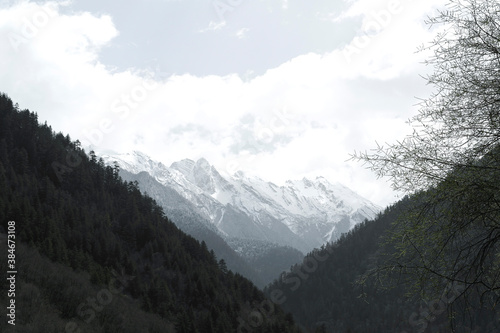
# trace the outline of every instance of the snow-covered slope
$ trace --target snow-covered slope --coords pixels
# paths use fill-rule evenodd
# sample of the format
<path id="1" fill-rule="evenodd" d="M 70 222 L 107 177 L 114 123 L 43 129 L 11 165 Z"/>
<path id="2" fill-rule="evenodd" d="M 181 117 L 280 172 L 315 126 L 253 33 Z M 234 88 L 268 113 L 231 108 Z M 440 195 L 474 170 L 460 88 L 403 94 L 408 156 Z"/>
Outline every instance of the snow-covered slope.
<path id="1" fill-rule="evenodd" d="M 174 190 L 181 196 L 190 202 L 198 214 L 204 217 L 227 238 L 250 239 L 261 240 L 294 247 L 302 251 L 307 252 L 329 241 L 333 241 L 362 221 L 373 218 L 382 209 L 339 183 L 333 184 L 321 177 L 312 180 L 306 179 L 286 182 L 285 186 L 279 186 L 261 179 L 248 177 L 240 172 L 227 179 L 221 176 L 217 170 L 204 159 L 196 161 L 187 159 L 174 163 L 169 167 L 159 162 L 154 161 L 140 151 L 126 154 L 98 154 L 108 165 L 116 161 L 122 169 L 137 174 L 144 171 L 148 173 L 169 190 Z"/>

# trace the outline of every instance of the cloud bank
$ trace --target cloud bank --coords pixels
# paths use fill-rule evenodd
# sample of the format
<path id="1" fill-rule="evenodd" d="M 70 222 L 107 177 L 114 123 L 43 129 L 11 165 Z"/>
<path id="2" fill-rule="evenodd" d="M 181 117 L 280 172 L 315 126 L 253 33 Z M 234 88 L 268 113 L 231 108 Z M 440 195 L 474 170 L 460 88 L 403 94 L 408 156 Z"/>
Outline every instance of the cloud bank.
<path id="1" fill-rule="evenodd" d="M 86 145 L 91 144 L 99 150 L 109 149 L 119 152 L 140 150 L 167 164 L 185 158 L 206 158 L 221 171 L 230 174 L 239 170 L 277 183 L 296 178 L 322 176 L 342 183 L 381 205 L 396 200 L 386 181 L 379 180 L 357 163 L 345 162 L 354 150 L 367 150 L 379 143 L 400 139 L 411 130 L 404 123 L 416 110 L 414 96 L 424 97 L 430 92 L 418 75 L 428 70 L 419 63 L 427 55 L 414 53 L 418 45 L 431 39 L 433 34 L 422 21 L 435 7 L 433 2 L 359 0 L 350 2 L 347 10 L 340 13 L 317 13 L 318 17 L 333 21 L 358 20 L 360 24 L 352 39 L 346 44 L 324 53 L 312 52 L 294 57 L 261 75 L 248 79 L 241 74 L 197 76 L 189 74 L 175 75 L 159 72 L 153 68 L 114 69 L 100 63 L 100 53 L 120 34 L 110 15 L 68 11 L 70 2 L 46 2 L 42 4 L 26 1 L 0 9 L 0 34 L 5 40 L 0 45 L 1 89 L 23 107 L 37 112 L 41 121 L 47 121 L 57 131 L 62 131 Z M 246 39 L 254 31 L 247 28 L 236 31 L 237 38 Z M 282 10 L 290 10 L 292 2 L 280 1 Z M 226 29 L 226 25 L 212 26 L 213 30 Z"/>

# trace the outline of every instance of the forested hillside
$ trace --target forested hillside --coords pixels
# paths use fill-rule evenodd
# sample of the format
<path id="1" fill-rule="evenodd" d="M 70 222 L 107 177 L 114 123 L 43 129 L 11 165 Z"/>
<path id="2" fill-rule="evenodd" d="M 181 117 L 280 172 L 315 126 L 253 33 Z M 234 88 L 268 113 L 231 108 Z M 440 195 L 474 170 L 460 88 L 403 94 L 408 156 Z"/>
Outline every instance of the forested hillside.
<path id="1" fill-rule="evenodd" d="M 303 259 L 303 254 L 294 248 L 281 246 L 267 242 L 247 239 L 225 239 L 215 225 L 208 221 L 199 214 L 196 206 L 181 196 L 174 190 L 161 184 L 145 171 L 137 174 L 133 174 L 121 168 L 120 175 L 126 181 L 137 181 L 141 192 L 151 196 L 163 209 L 171 221 L 175 223 L 178 228 L 197 239 L 206 243 L 208 248 L 213 249 L 218 258 L 224 259 L 229 269 L 242 275 L 250 280 L 258 287 L 262 289 L 284 270 Z M 234 249 L 240 249 L 237 254 Z"/>
<path id="2" fill-rule="evenodd" d="M 363 285 L 360 280 L 367 271 L 376 267 L 383 251 L 381 243 L 385 234 L 407 202 L 402 202 L 395 206 L 389 208 L 374 221 L 368 221 L 355 227 L 349 234 L 344 234 L 340 239 L 308 254 L 301 265 L 296 265 L 265 289 L 266 294 L 277 301 L 281 306 L 294 314 L 298 322 L 307 327 L 322 327 L 327 332 L 400 332 L 408 328 L 408 319 L 412 311 L 417 311 L 419 304 L 405 301 L 404 290 L 384 290 L 372 278 Z"/>
<path id="3" fill-rule="evenodd" d="M 341 333 L 358 332 L 368 333 L 389 332 L 401 333 L 408 332 L 466 332 L 498 332 L 500 328 L 500 321 L 496 307 L 477 294 L 469 295 L 465 293 L 467 286 L 457 281 L 449 281 L 444 278 L 439 281 L 440 295 L 432 296 L 432 288 L 414 289 L 412 284 L 419 280 L 418 272 L 402 267 L 387 266 L 398 253 L 391 236 L 395 228 L 412 212 L 424 202 L 420 196 L 404 199 L 389 208 L 374 221 L 368 221 L 358 226 L 335 243 L 331 243 L 308 254 L 302 264 L 294 266 L 265 289 L 266 296 L 294 315 L 298 323 L 311 330 L 315 329 L 321 332 L 337 332 Z"/>
<path id="4" fill-rule="evenodd" d="M 162 210 L 152 199 L 141 194 L 136 184 L 124 182 L 118 175 L 119 169 L 106 166 L 91 153 L 88 157 L 78 143 L 60 133 L 55 134 L 47 124 L 39 125 L 36 114 L 26 110 L 21 110 L 3 93 L 0 98 L 0 222 L 6 232 L 9 221 L 15 221 L 16 267 L 17 271 L 15 303 L 16 307 L 15 327 L 1 322 L 0 331 L 25 332 L 115 332 L 226 332 L 241 331 L 249 327 L 256 332 L 298 332 L 292 318 L 270 302 L 266 302 L 263 294 L 247 279 L 228 270 L 224 261 L 219 261 L 206 245 L 183 233 L 165 216 Z M 7 298 L 8 282 L 3 278 L 0 302 L 5 308 L 11 298 Z M 5 237 L 1 237 L 4 259 L 0 260 L 0 268 L 4 273 L 8 270 Z"/>
<path id="5" fill-rule="evenodd" d="M 412 133 L 398 141 L 381 145 L 370 151 L 354 153 L 353 158 L 363 162 L 379 176 L 388 178 L 393 188 L 407 194 L 404 200 L 387 209 L 380 217 L 357 228 L 335 243 L 308 255 L 303 264 L 293 267 L 291 272 L 283 275 L 266 290 L 267 294 L 296 316 L 297 321 L 308 327 L 320 327 L 329 332 L 498 332 L 500 328 L 500 175 L 500 82 L 498 78 L 500 71 L 500 5 L 498 1 L 450 0 L 446 9 L 429 18 L 428 23 L 434 28 L 444 30 L 421 49 L 432 53 L 426 62 L 431 68 L 431 73 L 424 78 L 435 89 L 429 98 L 422 100 L 418 113 L 409 120 Z"/>

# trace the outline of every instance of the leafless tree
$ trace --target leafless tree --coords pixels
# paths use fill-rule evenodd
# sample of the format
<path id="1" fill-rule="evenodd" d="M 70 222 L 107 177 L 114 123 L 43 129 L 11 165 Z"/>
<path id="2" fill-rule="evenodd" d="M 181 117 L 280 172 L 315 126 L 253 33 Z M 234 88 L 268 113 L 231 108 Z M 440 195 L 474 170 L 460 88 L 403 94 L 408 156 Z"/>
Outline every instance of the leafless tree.
<path id="1" fill-rule="evenodd" d="M 413 197 L 412 205 L 397 223 L 391 234 L 392 243 L 396 250 L 386 267 L 395 268 L 414 277 L 413 284 L 437 297 L 443 289 L 443 283 L 460 283 L 463 300 L 479 299 L 483 305 L 487 304 L 494 307 L 500 299 L 500 144 L 500 2 L 493 0 L 451 0 L 446 8 L 428 20 L 429 25 L 443 28 L 434 40 L 421 50 L 433 51 L 426 63 L 434 72 L 424 78 L 433 86 L 433 95 L 421 102 L 418 114 L 409 120 L 414 133 L 393 144 L 380 145 L 371 152 L 354 153 L 353 158 L 362 161 L 380 177 L 388 177 L 394 189 L 402 191 Z"/>

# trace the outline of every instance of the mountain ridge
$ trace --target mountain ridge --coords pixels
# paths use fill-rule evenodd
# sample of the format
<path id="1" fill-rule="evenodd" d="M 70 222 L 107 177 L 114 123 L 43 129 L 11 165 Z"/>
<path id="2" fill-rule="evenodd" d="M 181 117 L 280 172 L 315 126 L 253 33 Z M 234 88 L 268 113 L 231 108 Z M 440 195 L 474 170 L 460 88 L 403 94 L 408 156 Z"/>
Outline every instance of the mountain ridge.
<path id="1" fill-rule="evenodd" d="M 68 135 L 53 132 L 49 125 L 39 123 L 36 113 L 20 109 L 4 94 L 0 93 L 0 209 L 0 240 L 9 238 L 10 261 L 2 260 L 0 267 L 3 271 L 10 270 L 9 280 L 2 283 L 5 291 L 10 281 L 11 293 L 1 293 L 0 300 L 1 304 L 10 304 L 8 320 L 0 322 L 0 332 L 84 332 L 236 332 L 247 326 L 253 312 L 252 304 L 271 304 L 272 310 L 259 320 L 259 330 L 269 332 L 301 332 L 279 306 L 267 302 L 258 288 L 240 274 L 228 270 L 225 261 L 219 258 L 202 242 L 183 232 L 173 223 L 154 199 L 140 192 L 137 182 L 127 182 L 120 177 L 118 168 L 107 166 L 93 153 L 87 156 L 79 141 L 72 141 Z"/>
<path id="2" fill-rule="evenodd" d="M 204 157 L 197 160 L 185 159 L 172 163 L 169 167 L 162 163 L 154 160 L 142 152 L 134 151 L 126 154 L 97 154 L 109 165 L 117 162 L 121 169 L 137 174 L 145 171 L 164 186 L 174 190 L 194 205 L 196 211 L 218 229 L 222 235 L 244 239 L 264 240 L 296 248 L 305 253 L 326 243 L 335 241 L 341 234 L 349 231 L 357 224 L 367 219 L 371 220 L 382 210 L 377 206 L 340 183 L 330 183 L 324 176 L 315 179 L 289 180 L 283 185 L 277 185 L 263 180 L 257 177 L 249 177 L 239 171 L 229 178 L 224 177 Z"/>

